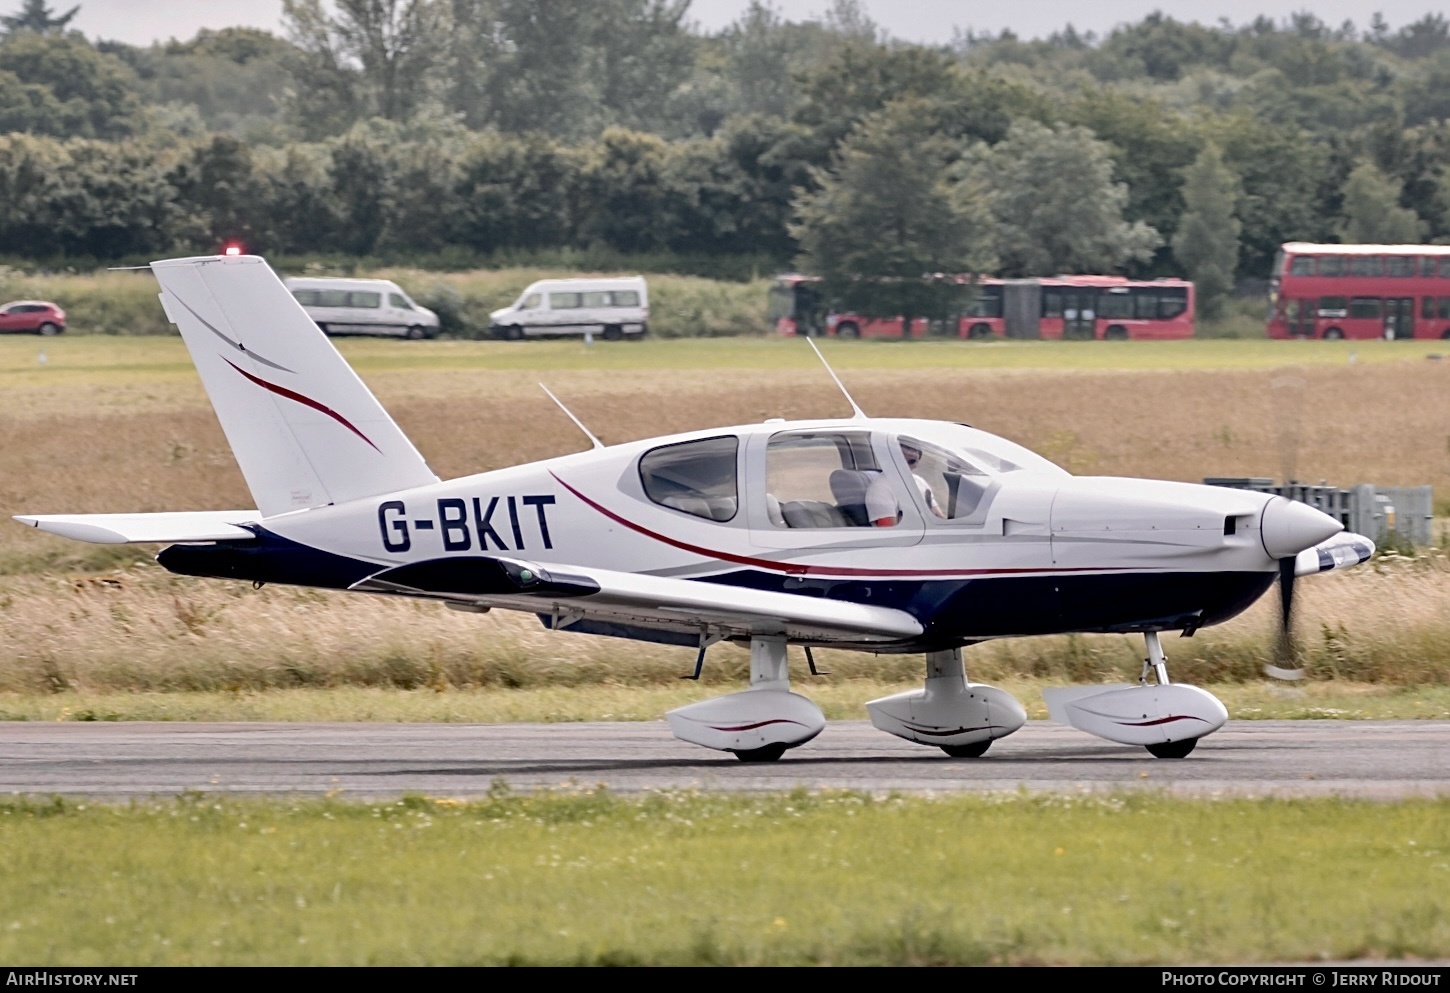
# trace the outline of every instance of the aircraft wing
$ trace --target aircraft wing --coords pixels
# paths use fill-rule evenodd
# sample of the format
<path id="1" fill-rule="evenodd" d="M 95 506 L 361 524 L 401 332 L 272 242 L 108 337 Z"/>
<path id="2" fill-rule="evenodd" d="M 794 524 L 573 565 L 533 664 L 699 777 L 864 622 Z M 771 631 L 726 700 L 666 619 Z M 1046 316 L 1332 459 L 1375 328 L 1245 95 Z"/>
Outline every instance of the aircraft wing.
<path id="1" fill-rule="evenodd" d="M 921 623 L 909 613 L 895 609 L 808 596 L 690 580 L 588 568 L 545 566 L 502 557 L 458 556 L 424 561 L 384 570 L 354 584 L 352 590 L 428 597 L 462 605 L 519 609 L 553 617 L 557 629 L 579 620 L 638 626 L 683 633 L 710 632 L 728 637 L 779 634 L 798 640 L 847 640 L 875 643 L 909 640 L 924 632 Z"/>
<path id="2" fill-rule="evenodd" d="M 256 535 L 241 525 L 259 523 L 262 515 L 255 510 L 121 514 L 15 515 L 14 520 L 74 540 L 105 544 L 140 543 L 179 543 L 253 539 Z"/>

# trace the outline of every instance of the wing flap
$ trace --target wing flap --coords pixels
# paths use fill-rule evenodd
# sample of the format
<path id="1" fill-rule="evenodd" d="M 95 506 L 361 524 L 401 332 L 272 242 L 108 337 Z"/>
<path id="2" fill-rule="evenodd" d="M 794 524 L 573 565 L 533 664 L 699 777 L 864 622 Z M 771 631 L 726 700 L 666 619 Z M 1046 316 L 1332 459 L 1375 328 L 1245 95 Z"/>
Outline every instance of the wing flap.
<path id="1" fill-rule="evenodd" d="M 147 543 L 176 543 L 250 539 L 256 536 L 243 525 L 259 523 L 262 515 L 256 510 L 216 511 L 128 514 L 16 515 L 15 520 L 47 532 L 75 540 L 101 544 Z"/>
<path id="2" fill-rule="evenodd" d="M 655 625 L 674 630 L 710 625 L 741 634 L 783 634 L 803 638 L 832 637 L 884 642 L 914 638 L 924 632 L 919 620 L 897 609 L 698 581 L 588 568 L 544 566 L 512 559 L 475 556 L 460 556 L 415 563 L 381 571 L 353 585 L 354 590 L 393 593 L 585 618 Z"/>

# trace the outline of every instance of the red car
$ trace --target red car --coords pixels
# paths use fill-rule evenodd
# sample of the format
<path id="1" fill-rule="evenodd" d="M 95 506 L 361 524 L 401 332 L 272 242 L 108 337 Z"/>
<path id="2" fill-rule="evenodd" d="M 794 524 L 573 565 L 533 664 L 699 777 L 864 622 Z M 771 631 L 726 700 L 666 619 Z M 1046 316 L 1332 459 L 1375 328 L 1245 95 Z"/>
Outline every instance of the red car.
<path id="1" fill-rule="evenodd" d="M 66 314 L 60 307 L 53 303 L 42 301 L 17 301 L 0 305 L 0 332 L 30 332 L 48 336 L 62 333 L 66 328 Z"/>

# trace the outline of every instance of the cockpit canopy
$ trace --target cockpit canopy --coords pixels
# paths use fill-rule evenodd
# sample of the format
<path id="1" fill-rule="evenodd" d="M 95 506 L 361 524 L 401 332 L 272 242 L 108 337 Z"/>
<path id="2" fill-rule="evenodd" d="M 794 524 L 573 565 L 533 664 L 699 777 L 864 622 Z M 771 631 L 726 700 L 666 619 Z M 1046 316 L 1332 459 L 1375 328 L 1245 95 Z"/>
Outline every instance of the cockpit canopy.
<path id="1" fill-rule="evenodd" d="M 645 496 L 657 505 L 716 522 L 735 522 L 742 499 L 758 502 L 773 528 L 893 527 L 903 519 L 902 505 L 915 505 L 922 519 L 937 523 L 981 523 L 992 496 L 1005 480 L 1021 472 L 1064 476 L 1066 472 L 1022 446 L 963 425 L 929 421 L 898 421 L 889 428 L 837 423 L 826 426 L 784 428 L 764 438 L 755 434 L 748 451 L 756 453 L 747 493 L 741 479 L 743 439 L 731 433 L 650 448 L 638 460 L 639 477 Z"/>

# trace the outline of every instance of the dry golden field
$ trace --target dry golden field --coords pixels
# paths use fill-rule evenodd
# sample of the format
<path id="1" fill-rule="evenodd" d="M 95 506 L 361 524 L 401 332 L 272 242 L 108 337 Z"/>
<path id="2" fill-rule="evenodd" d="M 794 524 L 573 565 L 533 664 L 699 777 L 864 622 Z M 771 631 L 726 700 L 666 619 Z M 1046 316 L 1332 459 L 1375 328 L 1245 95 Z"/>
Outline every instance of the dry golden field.
<path id="1" fill-rule="evenodd" d="M 871 413 L 962 420 L 1025 443 L 1076 472 L 1197 480 L 1207 475 L 1282 475 L 1289 451 L 1299 479 L 1435 485 L 1442 501 L 1450 491 L 1450 362 L 1383 351 L 1366 342 L 1353 365 L 1334 352 L 1261 351 L 1255 361 L 1205 362 L 1221 352 L 1171 353 L 1150 343 L 1031 346 L 1019 353 L 948 346 L 833 343 L 831 354 L 858 402 Z M 178 579 L 149 564 L 150 548 L 88 546 L 52 538 L 7 522 L 0 529 L 0 692 L 93 691 L 251 691 L 290 687 L 517 687 L 594 684 L 671 686 L 690 661 L 681 650 L 544 632 L 529 616 L 461 616 L 433 605 Z M 582 449 L 582 437 L 535 385 L 544 379 L 606 443 L 765 418 L 845 414 L 841 396 L 799 343 L 741 340 L 631 344 L 587 350 L 577 343 L 341 342 L 341 347 L 441 476 L 454 476 Z M 179 340 L 96 338 L 0 341 L 0 507 L 5 514 L 206 509 L 251 506 L 240 475 Z M 1380 684 L 1450 683 L 1450 572 L 1442 555 L 1393 561 L 1301 583 L 1300 631 L 1310 666 L 1318 675 Z M 969 656 L 976 678 L 1114 678 L 1135 670 L 1139 644 L 1127 638 L 1061 638 L 984 645 Z M 1272 596 L 1240 620 L 1169 645 L 1175 678 L 1211 682 L 1253 680 L 1272 651 Z M 917 680 L 920 660 L 845 656 L 831 660 L 832 682 Z M 722 647 L 712 678 L 739 678 L 744 654 Z M 1282 343 L 1217 342 L 1214 347 L 1250 349 Z"/>

